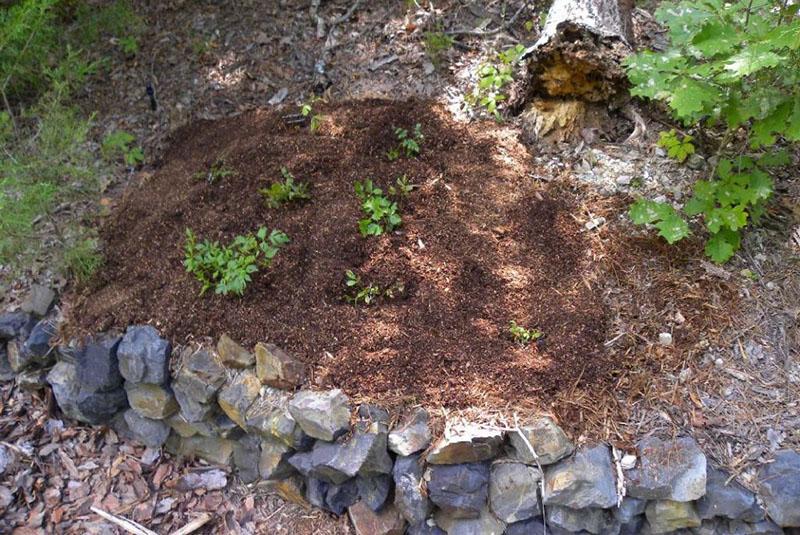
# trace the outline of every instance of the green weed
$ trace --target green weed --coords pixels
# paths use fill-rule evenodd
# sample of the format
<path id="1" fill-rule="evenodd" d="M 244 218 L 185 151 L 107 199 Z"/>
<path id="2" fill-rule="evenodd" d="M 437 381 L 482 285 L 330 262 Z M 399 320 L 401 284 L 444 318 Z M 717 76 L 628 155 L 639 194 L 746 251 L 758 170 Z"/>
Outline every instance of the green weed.
<path id="1" fill-rule="evenodd" d="M 355 195 L 361 200 L 363 212 L 368 216 L 359 221 L 359 230 L 362 236 L 379 236 L 396 228 L 402 224 L 402 219 L 398 212 L 398 204 L 385 197 L 382 190 L 374 186 L 372 180 L 365 180 L 361 182 L 354 182 Z"/>
<path id="2" fill-rule="evenodd" d="M 300 182 L 295 182 L 294 176 L 288 171 L 286 167 L 281 167 L 281 173 L 284 179 L 282 182 L 276 182 L 271 184 L 269 188 L 261 189 L 260 192 L 265 198 L 265 202 L 269 208 L 278 208 L 281 204 L 306 200 L 310 198 L 308 191 L 308 184 Z"/>

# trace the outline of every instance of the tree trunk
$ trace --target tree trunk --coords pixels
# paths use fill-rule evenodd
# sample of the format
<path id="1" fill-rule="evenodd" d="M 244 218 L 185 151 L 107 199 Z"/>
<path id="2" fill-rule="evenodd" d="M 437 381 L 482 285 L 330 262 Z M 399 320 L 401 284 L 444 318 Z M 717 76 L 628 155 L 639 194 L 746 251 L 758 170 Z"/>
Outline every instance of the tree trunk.
<path id="1" fill-rule="evenodd" d="M 620 62 L 632 51 L 633 36 L 631 17 L 634 0 L 553 0 L 541 37 L 524 55 L 528 60 L 527 75 L 515 107 L 518 112 L 524 108 L 523 125 L 531 141 L 551 137 L 550 141 L 567 141 L 585 128 L 595 128 L 596 124 L 586 124 L 588 113 L 594 104 L 615 104 L 621 96 L 627 96 L 627 79 Z"/>

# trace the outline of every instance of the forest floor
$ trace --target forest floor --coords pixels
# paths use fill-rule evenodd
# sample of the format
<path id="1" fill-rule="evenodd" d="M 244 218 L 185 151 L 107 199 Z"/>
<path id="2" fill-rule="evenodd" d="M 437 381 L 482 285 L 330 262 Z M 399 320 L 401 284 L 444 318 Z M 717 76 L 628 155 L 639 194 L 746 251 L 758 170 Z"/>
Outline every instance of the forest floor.
<path id="1" fill-rule="evenodd" d="M 512 382 L 514 374 L 480 385 L 490 370 L 478 366 L 450 386 L 463 402 L 482 385 L 494 402 L 517 403 L 507 393 L 523 386 L 541 393 L 533 409 L 552 411 L 575 438 L 604 439 L 624 448 L 643 435 L 691 432 L 713 459 L 751 485 L 753 468 L 780 447 L 800 448 L 800 378 L 797 319 L 800 312 L 800 263 L 792 232 L 800 223 L 798 178 L 784 177 L 764 226 L 749 233 L 741 253 L 724 268 L 705 262 L 699 240 L 675 249 L 632 227 L 624 215 L 627 203 L 637 195 L 680 197 L 700 171 L 676 165 L 652 149 L 661 125 L 653 113 L 646 143 L 624 146 L 602 137 L 551 152 L 519 145 L 515 121 L 464 126 L 475 115 L 462 101 L 474 81 L 474 69 L 498 48 L 535 41 L 539 14 L 521 3 L 443 2 L 436 13 L 397 2 L 323 2 L 316 15 L 305 1 L 288 0 L 266 4 L 254 1 L 133 3 L 148 25 L 135 58 L 113 64 L 109 75 L 92 82 L 80 105 L 96 115 L 97 138 L 117 129 L 134 133 L 144 146 L 149 164 L 134 173 L 119 170 L 102 201 L 107 252 L 126 251 L 110 258 L 101 276 L 115 296 L 151 293 L 150 308 L 130 308 L 73 289 L 72 300 L 85 329 L 151 319 L 172 336 L 187 338 L 198 325 L 228 331 L 249 343 L 276 327 L 289 348 L 315 364 L 319 384 L 341 384 L 372 399 L 397 397 L 397 384 L 376 348 L 390 347 L 399 354 L 430 346 L 434 331 L 423 329 L 415 340 L 398 335 L 398 308 L 389 302 L 383 311 L 360 309 L 337 302 L 341 270 L 360 267 L 385 286 L 395 273 L 410 274 L 408 297 L 442 294 L 444 288 L 480 287 L 485 293 L 469 297 L 487 302 L 493 290 L 521 311 L 542 313 L 545 345 L 525 353 L 498 332 L 510 318 L 489 306 L 482 319 L 466 315 L 443 316 L 442 327 L 455 329 L 437 350 L 453 353 L 455 341 L 469 335 L 498 342 L 496 356 L 477 346 L 482 355 L 517 364 L 532 354 L 546 359 L 597 356 L 595 374 L 566 366 L 557 381 Z M 182 526 L 203 510 L 216 515 L 206 532 L 278 533 L 351 533 L 346 522 L 234 484 L 224 490 L 180 492 L 179 475 L 204 468 L 121 443 L 112 430 L 69 426 L 55 419 L 52 401 L 5 385 L 2 390 L 0 432 L 25 468 L 10 482 L 25 495 L 26 506 L 6 513 L 3 522 L 72 533 L 107 533 L 110 526 L 88 510 L 94 504 L 165 533 Z M 223 146 L 238 173 L 231 184 L 256 184 L 276 177 L 282 163 L 313 184 L 325 174 L 341 187 L 313 191 L 321 197 L 281 221 L 310 266 L 319 263 L 333 275 L 295 279 L 299 267 L 281 255 L 253 295 L 277 307 L 291 302 L 276 286 L 287 281 L 299 295 L 296 307 L 328 305 L 351 340 L 361 327 L 370 334 L 355 344 L 336 344 L 332 361 L 313 360 L 330 348 L 312 337 L 307 348 L 290 326 L 262 323 L 252 332 L 244 324 L 207 316 L 189 304 L 196 295 L 195 281 L 180 270 L 178 228 L 189 222 L 198 233 L 236 234 L 251 226 L 210 220 L 197 205 L 224 213 L 232 202 L 249 213 L 261 208 L 259 196 L 220 195 L 193 175 L 209 167 Z M 341 221 L 353 222 L 359 216 L 344 198 L 365 169 L 389 181 L 396 173 L 385 168 L 386 136 L 371 136 L 370 127 L 386 130 L 399 123 L 420 122 L 428 139 L 419 162 L 400 161 L 400 167 L 418 187 L 409 197 L 403 237 L 383 237 L 367 250 L 353 228 L 349 238 L 299 230 L 311 214 L 330 206 Z M 322 110 L 328 121 L 314 138 L 314 151 L 300 151 L 312 134 L 284 127 L 277 116 L 297 111 L 316 89 L 325 89 Z M 424 50 L 425 30 L 493 29 L 521 9 L 513 25 L 485 36 L 464 35 L 434 63 Z M 525 278 L 511 261 L 499 266 L 509 242 L 522 240 L 526 254 L 553 282 L 508 293 L 509 284 Z M 458 202 L 467 225 L 478 225 L 481 205 L 504 219 L 463 236 L 456 220 L 434 232 L 424 230 L 433 215 Z M 548 308 L 536 309 L 550 287 L 568 295 L 561 309 L 583 310 L 585 318 L 563 321 Z M 527 237 L 518 230 L 527 221 L 544 233 L 542 217 L 564 233 L 558 238 Z M 431 384 L 411 382 L 414 397 L 437 404 L 450 404 Z M 162 189 L 178 183 L 193 197 L 192 206 L 177 203 Z M 423 99 L 397 108 L 382 102 L 342 105 L 345 100 L 375 98 L 402 100 Z M 154 264 L 172 266 L 145 280 L 128 266 Z M 147 237 L 168 243 L 152 258 L 135 243 Z M 183 218 L 180 225 L 156 230 L 156 217 L 170 211 Z M 464 370 L 470 361 L 457 357 L 451 362 L 432 358 L 428 364 Z M 423 301 L 404 318 L 423 328 Z M 144 90 L 148 82 L 155 86 L 158 108 L 152 112 Z M 5 293 L 9 305 L 25 293 L 25 281 Z M 354 380 L 365 368 L 382 378 L 374 383 Z M 476 199 L 493 168 L 495 188 Z M 454 261 L 460 272 L 431 270 Z M 494 281 L 486 272 L 505 272 L 510 280 Z M 672 334 L 672 345 L 658 343 L 661 333 Z M 322 325 L 314 325 L 321 338 L 331 334 Z M 422 370 L 435 375 L 447 370 L 435 367 Z M 246 299 L 234 313 L 247 314 Z M 434 257 L 438 249 L 457 256 Z M 474 257 L 470 267 L 464 239 Z M 332 124 L 352 133 L 326 129 Z"/>

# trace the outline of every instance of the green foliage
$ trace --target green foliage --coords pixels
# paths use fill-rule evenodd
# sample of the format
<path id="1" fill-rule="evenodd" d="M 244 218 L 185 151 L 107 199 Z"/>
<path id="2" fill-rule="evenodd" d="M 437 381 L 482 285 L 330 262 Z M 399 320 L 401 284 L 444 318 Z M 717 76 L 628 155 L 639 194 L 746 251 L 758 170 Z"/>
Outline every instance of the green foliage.
<path id="1" fill-rule="evenodd" d="M 304 117 L 309 117 L 309 128 L 310 132 L 314 133 L 318 131 L 324 116 L 316 112 L 313 107 L 322 98 L 315 96 L 313 96 L 301 106 L 300 114 Z"/>
<path id="2" fill-rule="evenodd" d="M 543 337 L 543 333 L 537 329 L 530 330 L 517 324 L 513 319 L 510 323 L 508 331 L 514 341 L 521 345 L 527 345 L 532 341 L 536 341 Z"/>
<path id="3" fill-rule="evenodd" d="M 681 163 L 685 162 L 690 155 L 695 153 L 695 148 L 692 142 L 694 138 L 689 135 L 685 135 L 679 138 L 675 128 L 668 131 L 664 131 L 660 132 L 658 145 L 666 150 L 669 157 Z"/>
<path id="4" fill-rule="evenodd" d="M 281 204 L 300 201 L 309 199 L 308 188 L 308 184 L 295 182 L 294 176 L 288 171 L 286 167 L 281 167 L 281 173 L 284 179 L 282 182 L 272 183 L 269 188 L 259 190 L 265 198 L 265 202 L 269 208 L 278 208 Z"/>
<path id="5" fill-rule="evenodd" d="M 379 236 L 396 228 L 402 224 L 402 219 L 398 212 L 398 204 L 385 197 L 382 190 L 374 186 L 371 180 L 367 179 L 362 182 L 354 182 L 355 195 L 361 200 L 363 212 L 368 216 L 359 221 L 359 230 L 362 236 Z"/>
<path id="6" fill-rule="evenodd" d="M 144 156 L 142 148 L 138 146 L 131 146 L 135 141 L 135 137 L 130 133 L 123 131 L 116 131 L 106 136 L 102 143 L 101 148 L 104 157 L 110 159 L 121 156 L 127 166 L 134 167 L 144 162 Z"/>
<path id="7" fill-rule="evenodd" d="M 98 244 L 96 239 L 90 238 L 83 238 L 76 241 L 64 250 L 64 262 L 66 270 L 74 279 L 81 283 L 86 283 L 103 263 L 105 258 L 98 252 Z"/>
<path id="8" fill-rule="evenodd" d="M 687 223 L 669 203 L 652 201 L 644 199 L 640 199 L 631 205 L 629 212 L 630 217 L 635 224 L 654 224 L 659 230 L 659 235 L 663 237 L 668 243 L 672 244 L 689 235 L 689 229 Z"/>
<path id="9" fill-rule="evenodd" d="M 429 31 L 424 33 L 424 43 L 425 51 L 433 65 L 438 67 L 441 63 L 442 57 L 453 45 L 455 41 L 453 37 L 439 30 L 437 31 Z"/>
<path id="10" fill-rule="evenodd" d="M 398 142 L 398 146 L 392 149 L 387 152 L 387 158 L 391 161 L 397 160 L 402 154 L 408 158 L 417 157 L 420 152 L 422 144 L 424 140 L 424 136 L 421 131 L 421 126 L 418 122 L 411 133 L 406 129 L 397 127 L 393 128 L 395 136 Z"/>
<path id="11" fill-rule="evenodd" d="M 780 5 L 768 0 L 744 0 L 728 3 L 718 0 L 686 0 L 680 3 L 664 2 L 656 13 L 656 18 L 670 29 L 671 46 L 662 53 L 646 51 L 630 57 L 626 64 L 634 95 L 665 102 L 676 119 L 686 124 L 726 129 L 718 150 L 719 162 L 709 178 L 695 183 L 693 195 L 682 211 L 686 217 L 701 216 L 709 235 L 705 253 L 718 263 L 728 260 L 740 246 L 740 232 L 748 223 L 757 221 L 774 189 L 768 168 L 789 163 L 785 152 L 775 150 L 774 145 L 782 139 L 788 142 L 800 142 L 800 20 L 797 16 L 798 6 Z M 656 209 L 639 201 L 636 211 L 639 221 L 661 223 L 674 230 L 661 230 L 662 235 L 678 239 L 686 235 L 674 220 L 682 215 L 669 213 L 665 224 L 661 217 L 647 221 Z"/>
<path id="12" fill-rule="evenodd" d="M 408 196 L 415 186 L 415 185 L 409 183 L 409 182 L 405 174 L 396 180 L 395 185 L 390 186 L 388 189 L 389 195 L 397 197 L 404 197 Z"/>
<path id="13" fill-rule="evenodd" d="M 129 57 L 133 57 L 137 55 L 139 51 L 139 46 L 138 41 L 135 37 L 131 36 L 126 36 L 119 39 L 118 46 L 125 56 Z"/>
<path id="14" fill-rule="evenodd" d="M 525 50 L 523 45 L 519 44 L 500 53 L 494 62 L 482 65 L 478 71 L 478 82 L 471 93 L 464 98 L 471 105 L 479 105 L 499 120 L 501 117 L 499 111 L 499 104 L 508 98 L 504 91 L 505 87 L 512 82 L 515 68 Z"/>
<path id="15" fill-rule="evenodd" d="M 195 177 L 202 180 L 206 180 L 210 184 L 214 184 L 220 180 L 236 174 L 236 171 L 226 165 L 224 156 L 216 159 L 207 172 L 199 172 L 195 174 Z"/>
<path id="16" fill-rule="evenodd" d="M 184 265 L 187 271 L 193 274 L 202 285 L 201 296 L 210 288 L 214 288 L 215 293 L 225 295 L 231 293 L 241 296 L 251 279 L 251 275 L 259 270 L 268 268 L 281 247 L 289 242 L 288 235 L 278 230 L 272 230 L 268 236 L 266 227 L 261 227 L 255 234 L 237 235 L 229 245 L 223 247 L 217 242 L 204 241 L 199 244 L 194 234 L 190 229 L 186 229 L 186 240 L 184 246 L 185 256 Z"/>
<path id="17" fill-rule="evenodd" d="M 48 57 L 57 51 L 58 41 L 55 6 L 59 0 L 26 0 L 11 6 L 0 9 L 0 87 L 8 98 L 13 98 L 33 89 L 37 89 L 45 85 L 48 77 Z"/>
<path id="18" fill-rule="evenodd" d="M 377 286 L 372 284 L 364 285 L 360 277 L 351 270 L 345 271 L 345 282 L 348 292 L 344 297 L 346 301 L 355 305 L 361 303 L 368 305 L 373 303 L 381 293 L 381 289 Z"/>
<path id="19" fill-rule="evenodd" d="M 112 37 L 117 38 L 121 51 L 127 55 L 126 46 L 122 41 L 127 41 L 130 46 L 130 39 L 135 43 L 138 51 L 138 37 L 143 31 L 145 25 L 143 20 L 136 14 L 128 0 L 116 0 L 100 8 L 88 2 L 79 2 L 75 14 L 75 23 L 73 31 L 76 39 L 80 45 L 88 47 L 102 39 Z"/>

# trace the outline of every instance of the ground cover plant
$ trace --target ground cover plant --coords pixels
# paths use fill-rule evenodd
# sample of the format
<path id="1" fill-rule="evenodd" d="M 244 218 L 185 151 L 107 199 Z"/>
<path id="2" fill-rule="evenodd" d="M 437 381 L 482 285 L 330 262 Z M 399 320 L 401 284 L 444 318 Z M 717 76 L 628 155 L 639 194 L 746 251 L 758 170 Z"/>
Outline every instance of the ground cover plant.
<path id="1" fill-rule="evenodd" d="M 298 202 L 309 199 L 308 187 L 307 183 L 301 182 L 295 182 L 294 176 L 290 173 L 286 167 L 281 167 L 282 182 L 274 182 L 269 187 L 259 190 L 265 199 L 266 204 L 270 208 L 277 208 L 284 204 L 294 202 Z"/>
<path id="2" fill-rule="evenodd" d="M 224 157 L 218 157 L 211 165 L 207 171 L 200 171 L 196 173 L 195 177 L 200 180 L 204 180 L 209 184 L 214 184 L 225 178 L 235 175 L 235 170 L 227 165 Z"/>
<path id="3" fill-rule="evenodd" d="M 797 6 L 761 0 L 726 3 L 719 0 L 701 1 L 688 0 L 678 3 L 664 2 L 656 12 L 656 18 L 670 29 L 671 46 L 663 52 L 644 51 L 627 60 L 628 75 L 633 84 L 631 94 L 664 102 L 675 118 L 688 126 L 697 124 L 701 132 L 709 133 L 717 131 L 715 163 L 707 178 L 696 182 L 692 196 L 684 206 L 676 208 L 668 203 L 641 199 L 631 207 L 630 215 L 635 224 L 655 224 L 668 243 L 676 243 L 691 234 L 687 219 L 699 217 L 708 236 L 704 252 L 713 260 L 720 263 L 729 260 L 740 246 L 742 228 L 759 221 L 774 190 L 771 170 L 790 161 L 782 144 L 800 142 L 800 94 L 797 89 L 800 78 L 800 23 Z M 668 145 L 672 156 L 680 160 L 688 156 L 692 140 L 668 135 L 661 140 Z"/>
<path id="4" fill-rule="evenodd" d="M 543 337 L 543 333 L 536 329 L 528 329 L 520 325 L 513 319 L 508 327 L 508 331 L 514 341 L 523 346 L 536 341 Z"/>
<path id="5" fill-rule="evenodd" d="M 358 221 L 358 229 L 362 236 L 379 236 L 395 229 L 402 224 L 402 218 L 399 214 L 397 202 L 391 200 L 385 196 L 382 189 L 375 186 L 371 179 L 354 182 L 355 195 L 360 200 L 363 213 L 368 216 Z"/>
<path id="6" fill-rule="evenodd" d="M 390 161 L 394 161 L 403 156 L 407 158 L 412 158 L 416 157 L 420 154 L 421 146 L 424 140 L 424 136 L 421 131 L 421 126 L 418 122 L 411 131 L 396 126 L 393 130 L 398 143 L 396 147 L 391 148 L 387 153 L 387 157 Z"/>
<path id="7" fill-rule="evenodd" d="M 499 107 L 508 97 L 505 92 L 507 87 L 514 79 L 514 73 L 516 66 L 525 50 L 523 45 L 519 44 L 497 54 L 496 60 L 482 65 L 478 71 L 478 81 L 472 92 L 465 96 L 465 100 L 473 106 L 480 106 L 497 119 L 501 117 Z"/>

